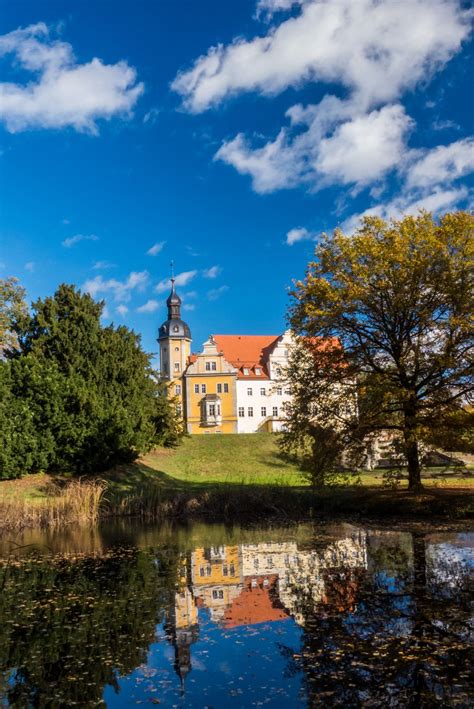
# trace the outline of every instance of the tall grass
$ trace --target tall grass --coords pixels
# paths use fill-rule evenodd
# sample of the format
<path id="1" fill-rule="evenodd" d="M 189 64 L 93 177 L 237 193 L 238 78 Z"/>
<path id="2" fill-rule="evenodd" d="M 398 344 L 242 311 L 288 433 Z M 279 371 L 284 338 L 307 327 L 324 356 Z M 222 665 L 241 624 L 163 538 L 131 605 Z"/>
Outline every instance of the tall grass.
<path id="1" fill-rule="evenodd" d="M 0 530 L 9 531 L 19 531 L 29 527 L 54 528 L 71 523 L 95 523 L 99 520 L 101 504 L 108 484 L 103 481 L 93 481 L 75 480 L 60 488 L 54 486 L 47 496 L 39 500 L 17 499 L 10 497 L 0 498 Z"/>

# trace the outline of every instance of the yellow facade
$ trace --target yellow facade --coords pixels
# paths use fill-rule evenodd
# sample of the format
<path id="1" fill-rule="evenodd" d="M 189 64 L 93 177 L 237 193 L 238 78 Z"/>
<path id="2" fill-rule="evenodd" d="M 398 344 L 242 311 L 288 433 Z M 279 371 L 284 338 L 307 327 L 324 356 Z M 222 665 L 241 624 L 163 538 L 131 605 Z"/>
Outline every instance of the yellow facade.
<path id="1" fill-rule="evenodd" d="M 191 352 L 191 340 L 170 338 L 162 347 L 161 354 L 162 360 L 168 365 L 163 373 L 167 375 L 169 396 L 175 399 L 179 413 L 185 412 L 185 405 L 184 398 L 185 394 L 184 375 Z"/>
<path id="2" fill-rule="evenodd" d="M 193 586 L 199 586 L 218 585 L 222 586 L 229 585 L 233 585 L 240 581 L 241 577 L 241 566 L 239 550 L 239 546 L 224 546 L 210 549 L 198 548 L 192 553 L 191 568 Z"/>
<path id="3" fill-rule="evenodd" d="M 194 356 L 194 360 L 188 366 L 184 376 L 185 390 L 185 407 L 187 427 L 187 432 L 192 434 L 237 433 L 236 396 L 236 371 L 225 359 L 222 353 L 218 352 L 214 342 L 211 338 L 204 345 L 203 352 Z"/>

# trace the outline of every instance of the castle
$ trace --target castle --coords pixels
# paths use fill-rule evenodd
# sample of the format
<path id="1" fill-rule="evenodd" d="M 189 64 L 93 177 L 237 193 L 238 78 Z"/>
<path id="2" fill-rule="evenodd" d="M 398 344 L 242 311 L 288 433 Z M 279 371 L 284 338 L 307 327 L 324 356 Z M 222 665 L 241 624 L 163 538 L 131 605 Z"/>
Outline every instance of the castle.
<path id="1" fill-rule="evenodd" d="M 182 415 L 188 434 L 275 432 L 282 429 L 284 404 L 292 398 L 289 391 L 280 378 L 280 371 L 287 361 L 289 348 L 292 342 L 291 333 L 287 331 L 281 335 L 211 335 L 204 344 L 201 354 L 191 353 L 191 330 L 181 317 L 181 300 L 175 289 L 175 279 L 171 278 L 171 293 L 167 300 L 168 317 L 159 329 L 158 341 L 160 350 L 161 376 L 168 383 L 171 395 L 177 400 L 178 412 Z"/>

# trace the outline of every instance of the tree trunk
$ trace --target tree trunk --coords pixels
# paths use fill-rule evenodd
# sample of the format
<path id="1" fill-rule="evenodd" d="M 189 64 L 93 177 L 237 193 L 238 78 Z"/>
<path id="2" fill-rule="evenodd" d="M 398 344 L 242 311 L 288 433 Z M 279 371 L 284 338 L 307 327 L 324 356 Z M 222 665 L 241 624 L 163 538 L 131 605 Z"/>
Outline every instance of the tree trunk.
<path id="1" fill-rule="evenodd" d="M 411 402 L 405 407 L 404 426 L 405 456 L 406 456 L 408 468 L 408 489 L 414 492 L 422 490 L 423 486 L 421 482 L 421 465 L 419 453 L 419 446 L 417 433 L 416 406 Z"/>

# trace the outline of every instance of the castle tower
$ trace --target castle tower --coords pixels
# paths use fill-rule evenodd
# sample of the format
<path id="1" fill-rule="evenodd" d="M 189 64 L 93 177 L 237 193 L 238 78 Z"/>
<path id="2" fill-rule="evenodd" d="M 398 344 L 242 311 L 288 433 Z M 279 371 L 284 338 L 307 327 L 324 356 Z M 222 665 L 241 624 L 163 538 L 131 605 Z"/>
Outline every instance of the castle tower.
<path id="1" fill-rule="evenodd" d="M 159 328 L 158 342 L 160 350 L 160 369 L 162 378 L 170 384 L 170 394 L 179 399 L 182 412 L 183 394 L 183 374 L 186 368 L 191 350 L 191 332 L 189 327 L 181 318 L 181 299 L 175 289 L 175 280 L 173 275 L 171 281 L 171 291 L 167 300 L 168 318 Z"/>

